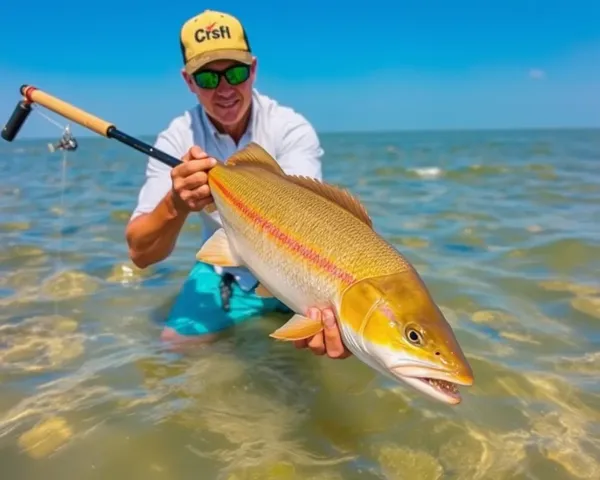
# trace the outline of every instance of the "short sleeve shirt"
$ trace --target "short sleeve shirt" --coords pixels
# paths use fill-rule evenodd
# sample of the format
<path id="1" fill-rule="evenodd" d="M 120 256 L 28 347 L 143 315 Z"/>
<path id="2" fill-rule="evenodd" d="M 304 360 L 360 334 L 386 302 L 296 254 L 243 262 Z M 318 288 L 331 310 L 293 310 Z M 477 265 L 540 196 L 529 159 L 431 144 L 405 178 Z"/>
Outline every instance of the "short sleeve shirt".
<path id="1" fill-rule="evenodd" d="M 302 115 L 253 89 L 251 120 L 247 129 L 237 146 L 229 135 L 218 132 L 207 116 L 203 108 L 198 105 L 172 120 L 166 129 L 160 132 L 153 146 L 177 158 L 181 158 L 192 146 L 197 145 L 218 161 L 224 161 L 231 155 L 251 142 L 256 142 L 271 154 L 286 173 L 306 176 L 318 179 L 322 179 L 321 158 L 324 153 L 315 130 Z M 170 167 L 149 156 L 147 165 L 145 182 L 140 191 L 137 205 L 132 215 L 131 220 L 144 213 L 151 212 L 171 189 Z M 218 212 L 208 213 L 201 211 L 199 215 L 202 225 L 202 234 L 198 248 L 222 225 Z M 214 267 L 219 274 L 227 270 L 234 275 L 241 288 L 249 290 L 254 287 L 257 281 L 251 273 L 243 267 L 229 268 Z"/>

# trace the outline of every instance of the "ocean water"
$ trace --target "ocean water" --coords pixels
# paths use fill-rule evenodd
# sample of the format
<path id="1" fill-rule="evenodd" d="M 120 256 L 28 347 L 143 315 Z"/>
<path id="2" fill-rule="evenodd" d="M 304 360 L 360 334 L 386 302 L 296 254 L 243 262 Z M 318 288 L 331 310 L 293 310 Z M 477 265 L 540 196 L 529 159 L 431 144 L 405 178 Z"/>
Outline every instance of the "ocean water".
<path id="1" fill-rule="evenodd" d="M 163 319 L 198 250 L 199 224 L 190 219 L 170 259 L 140 272 L 128 260 L 123 231 L 144 176 L 145 156 L 103 137 L 80 139 L 80 149 L 66 158 L 49 152 L 44 141 L 0 142 L 0 460 L 4 479 L 39 479 L 332 479 L 600 479 L 600 130 L 395 133 L 323 135 L 326 179 L 351 189 L 366 205 L 377 229 L 414 263 L 450 322 L 475 372 L 475 386 L 462 389 L 463 403 L 452 408 L 384 379 L 354 358 L 336 362 L 267 337 L 287 317 L 274 315 L 243 324 L 210 346 L 183 355 L 163 350 L 158 339 Z"/>

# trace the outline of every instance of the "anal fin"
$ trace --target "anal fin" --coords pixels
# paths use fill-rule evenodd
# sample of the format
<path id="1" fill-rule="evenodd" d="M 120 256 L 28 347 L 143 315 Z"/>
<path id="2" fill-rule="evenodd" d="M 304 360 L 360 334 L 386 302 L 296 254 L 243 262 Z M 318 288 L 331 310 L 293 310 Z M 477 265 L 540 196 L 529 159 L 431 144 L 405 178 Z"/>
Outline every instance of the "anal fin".
<path id="1" fill-rule="evenodd" d="M 232 251 L 229 241 L 223 228 L 220 228 L 209 238 L 196 254 L 196 260 L 212 265 L 224 267 L 237 267 L 242 265 L 241 261 L 238 260 Z"/>
<path id="2" fill-rule="evenodd" d="M 348 191 L 336 186 L 322 182 L 316 179 L 304 176 L 296 176 L 288 175 L 285 179 L 298 185 L 308 189 L 321 196 L 335 203 L 354 215 L 372 228 L 372 222 L 366 209 L 359 200 Z"/>
<path id="3" fill-rule="evenodd" d="M 311 337 L 315 335 L 323 330 L 323 325 L 321 321 L 311 319 L 305 316 L 296 313 L 292 318 L 281 327 L 276 330 L 269 335 L 270 337 L 286 341 L 292 341 L 299 340 Z"/>

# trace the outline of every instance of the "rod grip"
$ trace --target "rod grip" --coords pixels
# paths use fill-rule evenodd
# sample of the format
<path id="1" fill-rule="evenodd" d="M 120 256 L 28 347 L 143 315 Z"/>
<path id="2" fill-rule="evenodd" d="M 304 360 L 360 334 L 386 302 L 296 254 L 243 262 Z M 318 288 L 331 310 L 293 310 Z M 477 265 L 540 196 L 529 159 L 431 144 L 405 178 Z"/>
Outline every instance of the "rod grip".
<path id="1" fill-rule="evenodd" d="M 103 136 L 107 137 L 108 130 L 115 125 L 91 114 L 32 86 L 26 85 L 21 86 L 21 92 L 26 99 L 41 105 L 50 110 L 70 120 Z"/>
<path id="2" fill-rule="evenodd" d="M 5 125 L 1 133 L 2 138 L 9 142 L 12 142 L 19 132 L 32 110 L 31 104 L 25 100 L 21 100 L 16 106 L 11 116 Z"/>

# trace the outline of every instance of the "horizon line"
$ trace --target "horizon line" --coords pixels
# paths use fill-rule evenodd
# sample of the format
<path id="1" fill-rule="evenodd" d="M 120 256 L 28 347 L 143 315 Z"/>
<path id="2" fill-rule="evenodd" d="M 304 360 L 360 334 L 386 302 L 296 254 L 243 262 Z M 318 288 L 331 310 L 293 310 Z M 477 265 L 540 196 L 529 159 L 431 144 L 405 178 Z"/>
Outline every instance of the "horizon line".
<path id="1" fill-rule="evenodd" d="M 595 126 L 556 126 L 550 127 L 534 126 L 512 127 L 472 127 L 422 128 L 375 129 L 335 130 L 321 130 L 315 129 L 318 135 L 328 136 L 331 135 L 343 135 L 352 134 L 357 135 L 380 134 L 397 134 L 410 133 L 414 134 L 423 133 L 455 133 L 478 132 L 538 132 L 563 131 L 600 130 L 600 125 Z M 110 139 L 89 130 L 74 122 L 71 127 L 75 126 L 85 129 L 83 133 L 77 135 L 78 138 L 103 138 Z M 44 136 L 30 136 L 22 137 L 23 140 L 51 140 L 60 137 L 58 133 L 56 137 Z M 160 131 L 153 133 L 147 133 L 134 135 L 122 130 L 123 132 L 138 138 L 147 137 L 156 137 Z M 12 143 L 20 137 L 17 136 L 13 142 L 6 143 Z"/>

